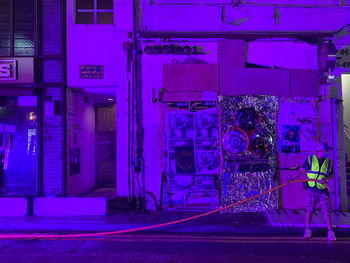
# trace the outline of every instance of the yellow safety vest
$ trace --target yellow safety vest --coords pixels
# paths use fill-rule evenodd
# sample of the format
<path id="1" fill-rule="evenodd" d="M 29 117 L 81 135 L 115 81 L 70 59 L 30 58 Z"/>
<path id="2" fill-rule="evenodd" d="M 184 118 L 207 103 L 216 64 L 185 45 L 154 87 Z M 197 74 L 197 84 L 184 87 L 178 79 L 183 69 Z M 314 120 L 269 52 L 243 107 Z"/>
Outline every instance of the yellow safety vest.
<path id="1" fill-rule="evenodd" d="M 307 173 L 307 177 L 310 179 L 321 180 L 326 176 L 329 174 L 331 166 L 331 160 L 327 158 L 326 157 L 321 167 L 320 169 L 319 161 L 316 155 L 313 155 L 308 157 L 308 161 L 309 165 L 311 168 Z M 309 181 L 308 184 L 311 187 L 315 187 L 315 186 L 320 189 L 326 189 L 326 186 L 320 183 L 312 181 Z"/>

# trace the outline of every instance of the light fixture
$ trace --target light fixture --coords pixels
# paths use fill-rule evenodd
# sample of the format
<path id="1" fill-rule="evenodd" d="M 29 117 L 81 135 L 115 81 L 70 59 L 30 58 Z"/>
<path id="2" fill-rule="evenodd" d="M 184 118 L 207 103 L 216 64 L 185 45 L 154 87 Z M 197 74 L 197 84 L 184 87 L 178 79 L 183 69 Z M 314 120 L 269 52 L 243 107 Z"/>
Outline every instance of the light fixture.
<path id="1" fill-rule="evenodd" d="M 29 120 L 31 121 L 35 121 L 37 118 L 36 114 L 34 113 L 36 112 L 30 112 L 29 115 Z"/>

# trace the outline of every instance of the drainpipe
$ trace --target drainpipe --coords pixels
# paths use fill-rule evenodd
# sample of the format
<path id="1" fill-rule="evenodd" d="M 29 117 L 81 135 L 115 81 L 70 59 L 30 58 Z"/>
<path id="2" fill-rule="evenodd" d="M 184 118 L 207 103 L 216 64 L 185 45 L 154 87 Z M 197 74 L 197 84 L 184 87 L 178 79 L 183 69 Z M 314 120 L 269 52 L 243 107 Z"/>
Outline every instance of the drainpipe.
<path id="1" fill-rule="evenodd" d="M 62 35 L 61 33 L 62 41 L 62 48 L 61 46 L 62 58 L 61 62 L 63 67 L 61 67 L 63 80 L 62 78 L 62 114 L 63 137 L 63 151 L 62 155 L 63 161 L 63 196 L 67 196 L 67 31 L 66 14 L 67 0 L 62 0 L 61 4 L 62 12 Z"/>
<path id="2" fill-rule="evenodd" d="M 142 110 L 142 98 L 141 75 L 141 43 L 139 38 L 141 30 L 140 27 L 141 19 L 139 11 L 140 9 L 140 0 L 133 0 L 133 25 L 134 29 L 133 40 L 133 89 L 135 96 L 135 105 L 132 105 L 135 107 L 136 119 L 136 132 L 134 135 L 136 138 L 136 149 L 134 149 L 134 171 L 136 176 L 135 180 L 137 189 L 136 193 L 137 203 L 137 208 L 140 210 L 145 210 L 145 170 L 143 152 L 144 131 L 142 117 L 143 119 Z"/>

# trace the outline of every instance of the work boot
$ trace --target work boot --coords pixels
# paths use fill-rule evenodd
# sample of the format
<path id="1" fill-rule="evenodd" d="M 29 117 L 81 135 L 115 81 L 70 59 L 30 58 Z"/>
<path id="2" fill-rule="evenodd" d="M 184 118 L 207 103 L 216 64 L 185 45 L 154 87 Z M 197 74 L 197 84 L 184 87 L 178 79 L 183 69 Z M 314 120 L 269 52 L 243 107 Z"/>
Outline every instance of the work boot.
<path id="1" fill-rule="evenodd" d="M 303 237 L 307 239 L 312 237 L 312 232 L 308 227 L 305 231 L 304 235 L 305 236 Z"/>
<path id="2" fill-rule="evenodd" d="M 336 240 L 336 239 L 335 235 L 333 231 L 328 231 L 328 241 L 333 242 L 337 241 Z"/>

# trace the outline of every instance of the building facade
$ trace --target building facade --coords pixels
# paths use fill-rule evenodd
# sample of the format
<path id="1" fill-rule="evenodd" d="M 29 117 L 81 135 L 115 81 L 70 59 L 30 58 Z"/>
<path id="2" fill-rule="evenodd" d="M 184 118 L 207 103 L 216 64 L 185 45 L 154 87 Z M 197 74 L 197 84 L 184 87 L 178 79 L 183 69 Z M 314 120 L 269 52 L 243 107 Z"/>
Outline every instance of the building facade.
<path id="1" fill-rule="evenodd" d="M 348 56 L 346 51 L 350 41 L 347 35 L 350 9 L 348 1 L 328 0 L 290 1 L 170 0 L 66 0 L 6 0 L 1 3 L 0 90 L 2 147 L 4 166 L 2 177 L 2 197 L 94 197 L 108 199 L 111 206 L 145 209 L 211 209 L 244 199 L 287 181 L 296 174 L 292 171 L 280 172 L 279 168 L 297 165 L 309 155 L 318 141 L 325 141 L 335 149 L 332 153 L 336 174 L 333 185 L 332 205 L 334 209 L 346 209 L 345 147 L 349 144 L 344 133 L 348 108 L 341 100 L 347 93 Z M 231 211 L 257 211 L 280 208 L 293 209 L 302 208 L 304 196 L 301 185 L 294 185 L 278 193 L 274 193 Z"/>

